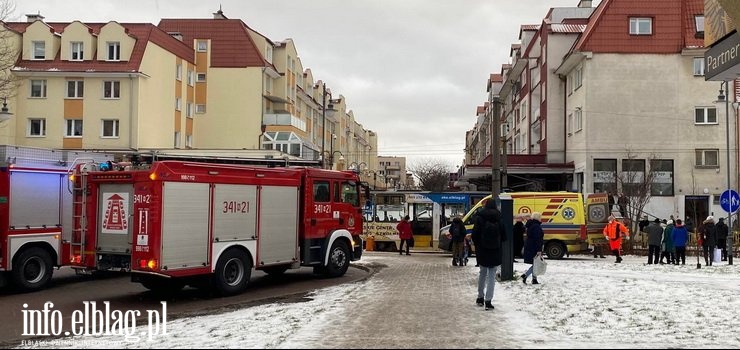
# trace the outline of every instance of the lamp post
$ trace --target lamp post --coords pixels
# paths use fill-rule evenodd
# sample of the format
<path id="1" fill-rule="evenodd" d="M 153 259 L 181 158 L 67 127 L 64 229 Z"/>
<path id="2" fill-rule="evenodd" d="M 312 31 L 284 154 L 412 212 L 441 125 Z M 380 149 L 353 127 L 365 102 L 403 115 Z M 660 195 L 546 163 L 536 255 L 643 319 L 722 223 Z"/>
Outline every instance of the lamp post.
<path id="1" fill-rule="evenodd" d="M 726 149 L 727 179 L 726 177 L 728 191 L 732 190 L 731 184 L 730 149 L 730 142 L 729 103 L 729 82 L 724 80 L 724 90 L 720 88 L 720 94 L 718 97 L 718 102 L 724 102 L 726 113 Z M 728 245 L 727 249 L 729 250 L 728 259 L 728 264 L 733 266 L 733 242 L 734 240 L 732 228 L 733 225 L 732 220 L 733 209 L 732 196 L 729 196 L 730 203 L 727 217 L 728 233 Z M 727 95 L 724 94 L 726 90 Z"/>
<path id="2" fill-rule="evenodd" d="M 322 168 L 325 168 L 325 163 L 324 154 L 325 150 L 326 126 L 326 120 L 327 116 L 332 117 L 334 113 L 333 106 L 330 99 L 327 107 L 327 102 L 326 98 L 327 94 L 326 83 L 322 82 L 323 89 L 322 98 L 322 132 L 321 139 L 322 137 L 321 153 L 322 159 L 321 164 Z M 333 133 L 332 135 L 335 139 L 336 136 Z"/>
<path id="3" fill-rule="evenodd" d="M 6 97 L 3 97 L 3 105 L 1 110 L 0 108 L 0 122 L 9 120 L 12 118 L 13 114 L 9 112 L 9 108 L 8 110 L 7 105 Z"/>
<path id="4" fill-rule="evenodd" d="M 360 172 L 366 168 L 367 168 L 367 164 L 364 162 L 356 163 L 358 162 L 352 162 L 347 169 L 354 170 L 359 173 Z"/>

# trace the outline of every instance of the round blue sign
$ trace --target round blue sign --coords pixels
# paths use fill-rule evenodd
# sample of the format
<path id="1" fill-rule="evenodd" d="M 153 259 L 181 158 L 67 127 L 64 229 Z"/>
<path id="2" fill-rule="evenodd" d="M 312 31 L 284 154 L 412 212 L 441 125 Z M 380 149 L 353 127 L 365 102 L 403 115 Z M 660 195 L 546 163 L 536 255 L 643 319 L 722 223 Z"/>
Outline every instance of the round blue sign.
<path id="1" fill-rule="evenodd" d="M 733 213 L 737 211 L 740 207 L 740 195 L 735 191 L 730 189 L 723 192 L 720 197 L 720 203 L 723 210 L 729 213 Z"/>

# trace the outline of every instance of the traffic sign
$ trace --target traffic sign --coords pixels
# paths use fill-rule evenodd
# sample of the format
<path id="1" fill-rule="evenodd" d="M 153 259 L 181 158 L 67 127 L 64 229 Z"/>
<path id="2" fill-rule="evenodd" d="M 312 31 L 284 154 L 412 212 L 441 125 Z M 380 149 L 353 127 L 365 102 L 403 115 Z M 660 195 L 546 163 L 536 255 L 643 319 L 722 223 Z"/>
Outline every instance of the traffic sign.
<path id="1" fill-rule="evenodd" d="M 729 213 L 733 213 L 740 208 L 740 195 L 735 190 L 730 189 L 723 192 L 720 197 L 720 203 L 723 210 Z"/>

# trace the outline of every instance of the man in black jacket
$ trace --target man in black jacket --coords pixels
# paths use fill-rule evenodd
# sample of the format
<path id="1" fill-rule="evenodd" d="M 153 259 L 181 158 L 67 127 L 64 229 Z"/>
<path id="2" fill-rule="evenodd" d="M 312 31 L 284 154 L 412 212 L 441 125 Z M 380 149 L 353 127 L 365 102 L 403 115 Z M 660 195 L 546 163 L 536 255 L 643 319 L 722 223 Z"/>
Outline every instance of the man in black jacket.
<path id="1" fill-rule="evenodd" d="M 480 306 L 485 304 L 485 310 L 489 310 L 493 309 L 492 300 L 494 292 L 496 272 L 502 263 L 502 242 L 506 240 L 505 228 L 501 221 L 501 213 L 497 208 L 494 198 L 487 201 L 483 210 L 480 211 L 475 221 L 472 235 L 472 239 L 475 245 L 476 251 L 476 258 L 480 269 L 478 281 L 478 297 L 475 303 Z"/>

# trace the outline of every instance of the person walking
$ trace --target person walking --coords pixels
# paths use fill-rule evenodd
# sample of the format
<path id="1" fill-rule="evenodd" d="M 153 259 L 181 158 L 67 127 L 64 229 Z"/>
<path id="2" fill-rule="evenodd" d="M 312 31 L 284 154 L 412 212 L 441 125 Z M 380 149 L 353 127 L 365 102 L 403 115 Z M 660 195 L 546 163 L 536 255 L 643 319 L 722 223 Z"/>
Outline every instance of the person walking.
<path id="1" fill-rule="evenodd" d="M 413 238 L 413 235 L 410 221 L 410 217 L 407 215 L 396 225 L 396 229 L 399 233 L 400 243 L 399 250 L 399 254 L 403 254 L 403 248 L 405 242 L 406 244 L 406 255 L 410 255 L 409 251 L 410 247 L 410 242 Z"/>
<path id="2" fill-rule="evenodd" d="M 464 223 L 460 217 L 455 217 L 452 221 L 449 229 L 450 237 L 452 244 L 452 257 L 453 255 L 452 264 L 454 266 L 466 266 L 465 247 L 465 239 L 467 232 Z"/>
<path id="3" fill-rule="evenodd" d="M 473 229 L 472 238 L 476 251 L 476 259 L 479 265 L 478 290 L 478 296 L 475 303 L 480 306 L 485 304 L 485 310 L 489 310 L 493 309 L 492 300 L 494 295 L 495 281 L 497 270 L 502 263 L 502 242 L 506 240 L 505 228 L 501 220 L 501 212 L 497 209 L 495 200 L 491 199 L 486 202 L 484 209 L 478 215 L 475 221 Z"/>
<path id="4" fill-rule="evenodd" d="M 724 222 L 724 218 L 719 218 L 717 225 L 716 223 L 717 239 L 716 244 L 717 248 L 721 249 L 721 261 L 727 261 L 727 239 L 729 230 L 728 226 Z"/>
<path id="5" fill-rule="evenodd" d="M 660 221 L 657 217 L 653 222 L 646 226 L 645 231 L 647 232 L 648 240 L 648 264 L 658 264 L 660 256 L 661 240 L 663 236 L 663 229 L 660 224 Z"/>
<path id="6" fill-rule="evenodd" d="M 612 252 L 616 258 L 615 263 L 621 263 L 623 259 L 622 260 L 620 249 L 621 251 L 622 239 L 623 237 L 627 237 L 629 233 L 625 225 L 616 220 L 615 216 L 608 216 L 608 224 L 604 227 L 603 232 L 605 238 L 609 241 L 609 245 Z"/>
<path id="7" fill-rule="evenodd" d="M 667 264 L 677 264 L 677 259 L 676 259 L 674 242 L 673 237 L 673 233 L 675 226 L 671 223 L 664 228 L 662 232 L 662 246 L 663 252 L 660 259 L 661 265 L 664 256 Z"/>
<path id="8" fill-rule="evenodd" d="M 513 246 L 514 250 L 513 254 L 514 258 L 518 257 L 522 257 L 522 252 L 524 245 L 524 234 L 526 230 L 524 224 L 524 219 L 523 215 L 519 214 L 515 217 L 516 222 L 513 227 Z M 515 259 L 514 262 L 518 262 Z"/>
<path id="9" fill-rule="evenodd" d="M 520 276 L 525 285 L 527 282 L 527 278 L 532 274 L 532 284 L 539 284 L 537 276 L 533 274 L 534 259 L 539 258 L 542 254 L 543 241 L 544 237 L 544 232 L 541 227 L 541 213 L 537 212 L 533 212 L 526 225 L 527 235 L 524 250 L 524 262 L 532 265 L 524 274 Z"/>
<path id="10" fill-rule="evenodd" d="M 620 214 L 622 218 L 626 217 L 627 213 L 628 200 L 627 196 L 620 192 L 617 201 L 619 209 Z"/>
<path id="11" fill-rule="evenodd" d="M 672 232 L 673 244 L 675 248 L 676 252 L 676 265 L 678 265 L 679 260 L 681 260 L 681 264 L 685 266 L 686 256 L 686 245 L 688 240 L 689 234 L 687 229 L 682 223 L 682 219 L 677 219 L 673 228 Z M 669 225 L 671 222 L 669 220 Z"/>
<path id="12" fill-rule="evenodd" d="M 714 217 L 710 215 L 706 219 L 703 224 L 700 228 L 700 233 L 703 243 L 702 247 L 706 266 L 712 266 L 713 258 L 713 251 L 716 245 L 717 235 L 717 230 L 714 221 Z"/>

